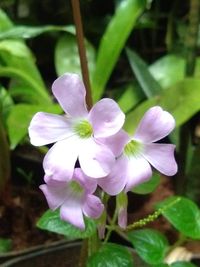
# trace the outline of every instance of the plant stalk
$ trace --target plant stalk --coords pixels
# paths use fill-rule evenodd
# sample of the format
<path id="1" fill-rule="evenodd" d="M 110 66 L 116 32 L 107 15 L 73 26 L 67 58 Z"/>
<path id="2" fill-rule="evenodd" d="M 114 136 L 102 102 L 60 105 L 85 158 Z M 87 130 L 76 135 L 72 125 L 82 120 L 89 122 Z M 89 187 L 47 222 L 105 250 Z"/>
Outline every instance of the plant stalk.
<path id="1" fill-rule="evenodd" d="M 80 8 L 79 0 L 71 0 L 72 7 L 74 20 L 75 25 L 76 29 L 76 35 L 78 48 L 80 61 L 81 68 L 83 80 L 86 90 L 86 102 L 89 110 L 92 106 L 92 98 L 90 82 L 89 75 L 88 66 L 87 62 L 86 51 L 84 41 L 84 35 L 83 31 L 81 15 Z"/>

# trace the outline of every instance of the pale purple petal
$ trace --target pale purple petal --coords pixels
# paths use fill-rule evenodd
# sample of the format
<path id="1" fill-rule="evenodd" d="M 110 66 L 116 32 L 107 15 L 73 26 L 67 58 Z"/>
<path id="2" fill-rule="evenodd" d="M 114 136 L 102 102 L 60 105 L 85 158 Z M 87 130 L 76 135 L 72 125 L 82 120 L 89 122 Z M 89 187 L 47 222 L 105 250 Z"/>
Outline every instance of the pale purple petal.
<path id="1" fill-rule="evenodd" d="M 70 198 L 68 199 L 67 199 L 61 207 L 60 210 L 60 215 L 61 219 L 70 223 L 76 227 L 82 229 L 80 230 L 84 230 L 85 229 L 85 225 L 82 210 L 82 204 L 79 199 L 77 202 L 77 199 Z"/>
<path id="2" fill-rule="evenodd" d="M 50 208 L 50 209 L 54 210 L 56 209 L 64 203 L 66 196 L 66 184 L 57 182 L 57 186 L 55 183 L 54 186 L 45 184 L 40 185 L 39 189 L 40 188 L 41 189 L 45 196 L 48 204 Z"/>
<path id="3" fill-rule="evenodd" d="M 79 162 L 82 169 L 85 174 L 90 177 L 95 178 L 99 178 L 104 177 L 109 174 L 115 162 L 115 158 L 112 152 L 107 147 L 102 145 L 95 142 L 93 138 L 89 138 L 89 139 L 82 141 L 82 143 L 79 152 Z"/>
<path id="4" fill-rule="evenodd" d="M 88 118 L 91 123 L 93 127 L 94 136 L 97 138 L 110 136 L 116 134 L 122 127 L 124 123 L 125 117 L 124 113 L 121 110 L 118 105 L 114 100 L 106 98 L 104 98 L 95 104 L 92 108 L 89 113 Z"/>
<path id="5" fill-rule="evenodd" d="M 105 237 L 106 224 L 107 214 L 105 208 L 102 213 L 100 218 L 98 219 L 97 223 L 98 235 L 100 239 L 104 239 Z"/>
<path id="6" fill-rule="evenodd" d="M 103 223 L 99 225 L 98 226 L 98 235 L 100 239 L 104 239 L 105 237 L 105 222 L 103 225 Z"/>
<path id="7" fill-rule="evenodd" d="M 118 212 L 118 223 L 121 228 L 125 229 L 127 225 L 127 207 L 121 207 Z"/>
<path id="8" fill-rule="evenodd" d="M 64 116 L 51 114 L 42 112 L 37 112 L 34 116 L 31 121 L 29 128 L 28 127 L 31 145 L 40 146 L 56 142 L 72 135 L 71 126 L 71 124 L 69 120 Z"/>
<path id="9" fill-rule="evenodd" d="M 144 146 L 144 156 L 151 164 L 155 168 L 162 173 L 168 176 L 172 176 L 176 174 L 177 170 L 177 163 L 176 163 L 174 155 L 175 145 L 169 144 L 161 144 L 155 143 L 153 144 L 149 144 Z"/>
<path id="10" fill-rule="evenodd" d="M 43 166 L 46 176 L 50 177 L 55 180 L 62 181 L 68 181 L 72 177 L 74 169 L 75 164 L 78 157 L 79 141 L 76 137 L 72 137 L 65 140 L 59 141 L 55 144 L 51 148 L 47 153 L 45 157 L 43 162 Z"/>
<path id="11" fill-rule="evenodd" d="M 115 164 L 110 174 L 104 178 L 98 179 L 98 184 L 107 194 L 112 195 L 116 195 L 120 193 L 124 188 L 126 184 L 126 175 L 127 171 L 128 159 L 124 156 L 122 156 L 117 159 Z"/>
<path id="12" fill-rule="evenodd" d="M 82 168 L 75 168 L 73 176 L 73 180 L 77 181 L 84 189 L 86 194 L 91 194 L 96 191 L 97 185 L 97 180 L 93 178 L 91 178 L 84 174 L 82 170 L 80 169 Z"/>
<path id="13" fill-rule="evenodd" d="M 127 172 L 127 177 L 126 175 L 127 181 L 127 183 L 125 189 L 126 192 L 130 191 L 133 187 L 142 183 L 150 179 L 152 175 L 152 172 L 150 164 L 149 165 L 148 161 L 141 157 L 130 157 L 128 161 Z"/>
<path id="14" fill-rule="evenodd" d="M 77 74 L 66 73 L 55 80 L 52 86 L 52 90 L 54 95 L 65 112 L 66 113 L 73 117 L 77 117 L 78 118 L 87 116 L 88 112 L 87 111 L 85 100 L 86 93 L 84 85 Z"/>
<path id="15" fill-rule="evenodd" d="M 86 216 L 90 218 L 96 218 L 100 217 L 104 209 L 104 206 L 99 198 L 93 195 L 87 195 L 86 199 L 83 206 L 83 211 Z"/>
<path id="16" fill-rule="evenodd" d="M 125 144 L 126 144 L 130 141 L 130 137 L 129 136 L 124 130 L 120 130 L 119 132 L 112 136 L 111 136 L 104 138 L 98 138 L 98 142 L 100 142 L 106 145 L 112 151 L 116 158 L 117 157 L 123 152 L 123 151 Z"/>
<path id="17" fill-rule="evenodd" d="M 165 137 L 166 136 L 174 129 L 175 125 L 175 121 L 171 114 L 166 111 L 164 111 L 161 107 L 157 106 L 150 108 L 145 114 L 136 130 L 135 134 L 134 135 L 134 139 L 137 139 L 142 141 L 145 143 L 154 142 L 159 140 Z"/>

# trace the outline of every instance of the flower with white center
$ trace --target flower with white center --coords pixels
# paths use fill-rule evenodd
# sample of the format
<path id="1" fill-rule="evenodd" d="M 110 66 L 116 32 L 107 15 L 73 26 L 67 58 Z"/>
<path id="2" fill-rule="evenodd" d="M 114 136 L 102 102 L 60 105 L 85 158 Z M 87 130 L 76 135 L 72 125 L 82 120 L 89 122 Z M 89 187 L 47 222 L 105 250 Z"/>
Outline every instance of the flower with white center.
<path id="1" fill-rule="evenodd" d="M 64 74 L 53 83 L 52 90 L 55 97 L 66 114 L 64 115 L 57 115 L 40 112 L 35 115 L 30 124 L 29 129 L 30 143 L 36 146 L 41 146 L 56 142 L 51 148 L 46 155 L 43 162 L 45 173 L 50 179 L 61 180 L 71 179 L 77 158 L 83 171 L 87 175 L 95 178 L 104 177 L 110 173 L 115 161 L 115 156 L 109 148 L 98 141 L 99 138 L 106 138 L 115 134 L 122 128 L 125 118 L 125 116 L 115 101 L 111 99 L 105 98 L 96 103 L 88 113 L 86 106 L 85 98 L 86 94 L 85 88 L 82 82 L 76 74 Z"/>
<path id="2" fill-rule="evenodd" d="M 168 176 L 172 176 L 176 174 L 177 170 L 177 164 L 174 157 L 175 146 L 172 144 L 153 143 L 167 136 L 175 127 L 175 121 L 171 114 L 163 110 L 160 106 L 156 106 L 149 109 L 145 114 L 136 130 L 135 134 L 131 138 L 127 133 L 122 130 L 111 139 L 103 140 L 105 144 L 112 149 L 113 153 L 122 151 L 122 153 L 117 155 L 117 159 L 111 173 L 106 178 L 98 179 L 98 183 L 104 191 L 111 195 L 117 195 L 123 190 L 126 192 L 131 190 L 135 186 L 144 182 L 151 178 L 152 174 L 152 169 L 150 164 L 161 173 Z M 115 144 L 115 140 L 121 140 L 121 146 L 120 148 Z"/>
<path id="3" fill-rule="evenodd" d="M 41 185 L 40 188 L 43 192 L 47 200 L 50 209 L 55 210 L 60 207 L 60 215 L 61 219 L 70 223 L 76 227 L 85 230 L 84 215 L 90 218 L 96 218 L 100 217 L 104 209 L 104 206 L 99 198 L 93 194 L 97 188 L 97 184 L 96 180 L 86 176 L 80 168 L 75 168 L 73 175 L 71 180 L 67 182 L 61 181 L 50 180 L 45 184 Z"/>

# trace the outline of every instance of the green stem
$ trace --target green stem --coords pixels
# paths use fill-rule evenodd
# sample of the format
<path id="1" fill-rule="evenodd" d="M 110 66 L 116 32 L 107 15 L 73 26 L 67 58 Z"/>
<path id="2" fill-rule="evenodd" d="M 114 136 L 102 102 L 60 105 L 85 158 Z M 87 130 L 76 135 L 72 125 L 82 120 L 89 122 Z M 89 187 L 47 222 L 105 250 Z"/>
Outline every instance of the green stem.
<path id="1" fill-rule="evenodd" d="M 189 23 L 188 32 L 186 40 L 186 61 L 185 76 L 187 77 L 191 77 L 194 75 L 196 59 L 197 44 L 200 16 L 200 1 L 198 0 L 190 0 Z M 185 194 L 186 188 L 186 169 L 187 161 L 188 149 L 190 142 L 190 124 L 191 123 L 187 122 L 180 128 L 180 132 L 179 155 L 179 172 L 177 176 L 176 185 L 177 193 L 180 194 Z"/>
<path id="2" fill-rule="evenodd" d="M 111 234 L 114 229 L 115 224 L 117 217 L 118 213 L 117 208 L 116 206 L 114 213 L 114 214 L 111 220 L 110 221 L 110 226 L 111 226 L 108 230 L 106 236 L 104 240 L 104 243 L 107 243 L 109 239 Z"/>
<path id="3" fill-rule="evenodd" d="M 87 62 L 86 52 L 84 42 L 84 36 L 83 32 L 82 21 L 81 17 L 79 0 L 71 0 L 73 12 L 73 14 L 76 30 L 76 34 L 78 47 L 80 60 L 82 75 L 84 84 L 86 88 L 86 102 L 89 109 L 91 109 L 92 105 L 92 97 L 90 83 L 88 67 Z"/>
<path id="4" fill-rule="evenodd" d="M 85 267 L 86 265 L 87 260 L 88 256 L 88 239 L 84 239 L 86 240 L 83 240 L 81 248 L 81 251 L 79 261 L 78 267 Z"/>

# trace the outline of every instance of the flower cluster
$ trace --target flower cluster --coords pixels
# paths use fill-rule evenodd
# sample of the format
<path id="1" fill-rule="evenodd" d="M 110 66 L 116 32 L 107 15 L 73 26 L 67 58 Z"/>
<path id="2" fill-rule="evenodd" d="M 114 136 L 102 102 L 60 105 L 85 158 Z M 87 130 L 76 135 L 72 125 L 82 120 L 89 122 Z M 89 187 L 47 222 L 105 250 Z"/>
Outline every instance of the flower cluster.
<path id="1" fill-rule="evenodd" d="M 67 73 L 58 78 L 53 84 L 52 91 L 55 97 L 64 111 L 65 115 L 57 115 L 40 112 L 35 115 L 30 123 L 29 130 L 30 140 L 33 145 L 38 146 L 55 143 L 49 150 L 44 158 L 43 165 L 45 174 L 44 178 L 45 184 L 41 185 L 40 187 L 46 197 L 49 207 L 53 210 L 60 208 L 60 218 L 66 221 L 81 229 L 85 229 L 84 217 L 97 218 L 102 214 L 104 207 L 99 197 L 94 194 L 98 186 L 109 195 L 117 195 L 121 193 L 125 194 L 135 186 L 146 181 L 152 177 L 152 170 L 151 165 L 163 174 L 170 176 L 174 175 L 177 171 L 177 166 L 174 156 L 175 145 L 167 144 L 155 143 L 169 134 L 175 128 L 175 122 L 173 117 L 159 106 L 152 107 L 145 114 L 135 132 L 133 136 L 129 136 L 122 128 L 125 120 L 125 116 L 115 101 L 109 98 L 105 98 L 96 103 L 89 112 L 87 109 L 85 99 L 86 93 L 84 85 L 77 75 Z M 126 214 L 122 208 L 118 215 L 125 214 L 119 218 L 125 228 Z"/>

